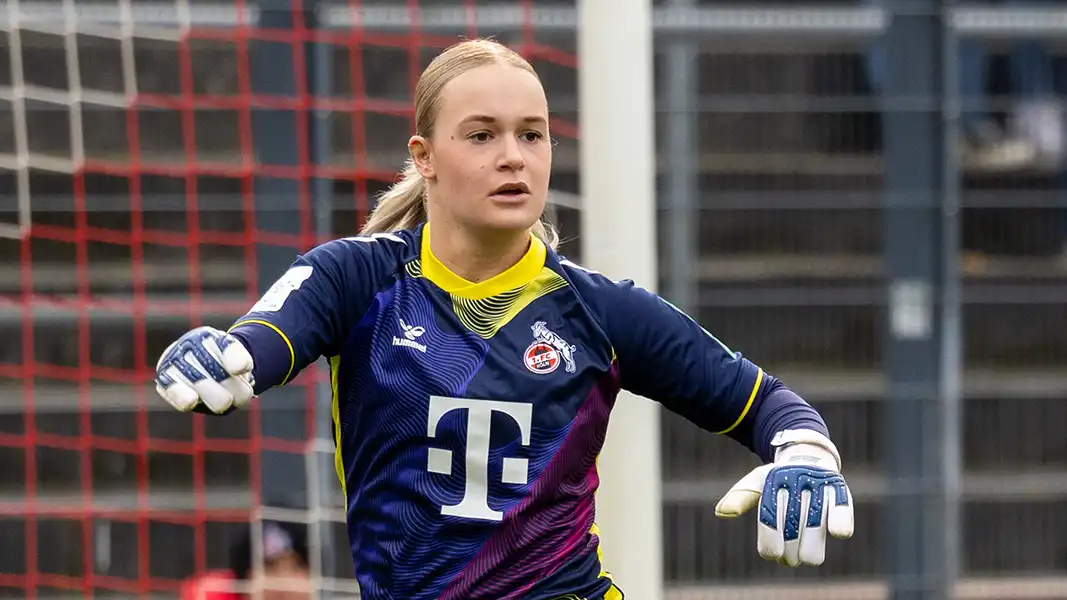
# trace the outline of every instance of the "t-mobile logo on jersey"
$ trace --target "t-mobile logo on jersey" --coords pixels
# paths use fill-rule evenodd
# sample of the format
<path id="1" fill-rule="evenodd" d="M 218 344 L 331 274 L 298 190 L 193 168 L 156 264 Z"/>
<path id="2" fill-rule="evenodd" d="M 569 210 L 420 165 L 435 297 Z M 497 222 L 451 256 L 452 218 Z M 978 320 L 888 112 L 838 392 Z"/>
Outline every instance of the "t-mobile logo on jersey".
<path id="1" fill-rule="evenodd" d="M 442 506 L 441 513 L 446 515 L 485 520 L 501 521 L 503 512 L 492 510 L 488 504 L 489 481 L 488 470 L 492 414 L 496 412 L 507 415 L 519 425 L 522 445 L 530 445 L 532 422 L 532 404 L 525 403 L 467 399 L 431 396 L 429 405 L 428 436 L 432 438 L 436 437 L 437 426 L 444 415 L 454 410 L 467 409 L 467 434 L 465 454 L 465 469 L 466 477 L 464 495 L 458 504 Z M 502 482 L 511 484 L 526 485 L 528 478 L 528 459 L 504 456 L 502 467 Z M 428 471 L 451 476 L 452 451 L 430 447 L 428 457 Z"/>

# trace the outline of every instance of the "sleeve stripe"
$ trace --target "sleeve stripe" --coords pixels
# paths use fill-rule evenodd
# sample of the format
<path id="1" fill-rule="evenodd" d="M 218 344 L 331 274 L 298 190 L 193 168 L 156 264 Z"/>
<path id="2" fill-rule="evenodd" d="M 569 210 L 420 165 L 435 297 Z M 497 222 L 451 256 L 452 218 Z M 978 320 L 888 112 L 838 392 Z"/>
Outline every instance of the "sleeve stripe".
<path id="1" fill-rule="evenodd" d="M 725 434 L 736 428 L 743 420 L 751 408 L 756 397 L 762 381 L 764 373 L 761 367 L 758 371 L 756 380 L 745 406 L 740 415 L 733 424 L 723 430 L 715 433 L 719 434 Z"/>
<path id="2" fill-rule="evenodd" d="M 295 353 L 293 345 L 287 336 L 275 325 L 266 321 L 258 319 L 248 319 L 236 323 L 227 331 L 230 331 L 242 325 L 249 324 L 255 324 L 264 326 L 276 332 L 282 339 L 285 343 L 289 351 L 290 357 L 290 365 L 288 370 L 280 385 L 284 386 L 289 380 L 295 366 Z"/>

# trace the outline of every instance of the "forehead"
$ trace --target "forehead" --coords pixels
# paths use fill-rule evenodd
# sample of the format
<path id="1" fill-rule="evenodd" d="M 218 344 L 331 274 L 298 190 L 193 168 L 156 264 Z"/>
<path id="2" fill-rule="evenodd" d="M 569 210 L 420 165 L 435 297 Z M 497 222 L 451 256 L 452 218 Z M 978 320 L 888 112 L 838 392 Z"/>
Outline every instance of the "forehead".
<path id="1" fill-rule="evenodd" d="M 520 68 L 501 64 L 474 68 L 454 78 L 443 88 L 438 118 L 449 125 L 455 125 L 471 115 L 484 115 L 503 120 L 533 116 L 547 117 L 547 103 L 544 91 L 540 83 L 534 75 Z"/>

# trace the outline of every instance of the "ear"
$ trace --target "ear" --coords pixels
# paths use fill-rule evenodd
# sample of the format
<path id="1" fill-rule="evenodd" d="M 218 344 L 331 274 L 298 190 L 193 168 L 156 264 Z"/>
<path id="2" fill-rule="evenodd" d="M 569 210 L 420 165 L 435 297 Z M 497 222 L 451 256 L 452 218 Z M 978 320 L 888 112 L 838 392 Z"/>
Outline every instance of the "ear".
<path id="1" fill-rule="evenodd" d="M 409 153 L 414 163 L 415 167 L 424 179 L 431 180 L 435 178 L 435 171 L 433 158 L 429 140 L 419 135 L 415 135 L 410 138 L 408 144 Z"/>

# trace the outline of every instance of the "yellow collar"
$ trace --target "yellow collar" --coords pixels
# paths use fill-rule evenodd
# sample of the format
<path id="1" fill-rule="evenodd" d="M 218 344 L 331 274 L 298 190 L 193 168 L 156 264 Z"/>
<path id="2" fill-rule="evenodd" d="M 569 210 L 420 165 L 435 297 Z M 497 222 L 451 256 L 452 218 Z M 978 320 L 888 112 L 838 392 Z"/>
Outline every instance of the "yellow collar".
<path id="1" fill-rule="evenodd" d="M 532 234 L 529 248 L 525 255 L 514 265 L 503 272 L 487 280 L 477 283 L 471 282 L 452 272 L 433 255 L 430 246 L 430 226 L 428 222 L 423 228 L 421 244 L 421 271 L 423 276 L 448 293 L 472 300 L 478 300 L 490 297 L 521 287 L 529 282 L 542 272 L 547 252 L 544 243 Z"/>

